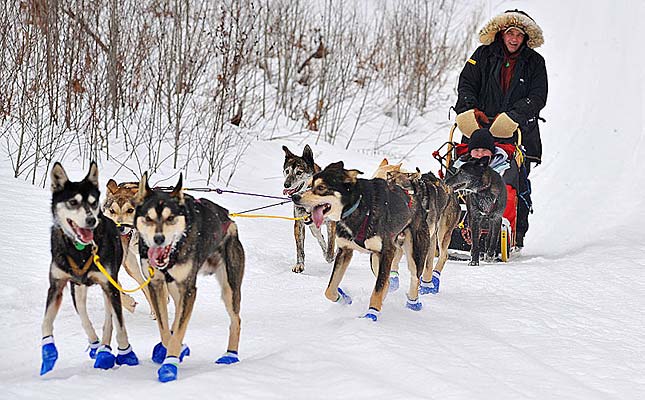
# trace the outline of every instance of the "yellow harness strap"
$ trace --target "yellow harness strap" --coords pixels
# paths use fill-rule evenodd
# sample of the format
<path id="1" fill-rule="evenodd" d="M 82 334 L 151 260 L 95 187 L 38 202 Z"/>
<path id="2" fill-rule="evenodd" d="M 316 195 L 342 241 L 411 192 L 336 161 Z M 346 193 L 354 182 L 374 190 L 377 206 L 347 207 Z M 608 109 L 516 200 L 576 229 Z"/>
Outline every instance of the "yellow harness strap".
<path id="1" fill-rule="evenodd" d="M 125 289 L 121 287 L 119 283 L 112 278 L 105 269 L 101 263 L 98 254 L 94 253 L 93 261 L 97 267 L 100 271 L 108 280 L 111 284 L 121 292 L 126 293 L 132 293 L 137 291 L 143 288 L 149 284 L 151 279 L 154 275 L 154 269 L 149 266 L 148 268 L 149 276 L 145 282 L 144 282 L 138 287 L 134 289 Z"/>

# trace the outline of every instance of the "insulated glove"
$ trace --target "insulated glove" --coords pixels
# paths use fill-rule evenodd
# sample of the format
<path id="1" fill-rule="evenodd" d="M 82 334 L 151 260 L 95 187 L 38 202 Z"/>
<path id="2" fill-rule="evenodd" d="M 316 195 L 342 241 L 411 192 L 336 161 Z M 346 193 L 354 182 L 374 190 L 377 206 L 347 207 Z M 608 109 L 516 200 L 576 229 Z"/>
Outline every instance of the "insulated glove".
<path id="1" fill-rule="evenodd" d="M 474 131 L 480 128 L 479 124 L 475 115 L 475 109 L 471 109 L 456 115 L 456 121 L 458 128 L 462 131 L 463 135 L 469 138 Z"/>
<path id="2" fill-rule="evenodd" d="M 511 138 L 518 127 L 518 123 L 511 118 L 505 112 L 498 115 L 495 119 L 490 127 L 490 131 L 493 136 L 497 138 Z"/>

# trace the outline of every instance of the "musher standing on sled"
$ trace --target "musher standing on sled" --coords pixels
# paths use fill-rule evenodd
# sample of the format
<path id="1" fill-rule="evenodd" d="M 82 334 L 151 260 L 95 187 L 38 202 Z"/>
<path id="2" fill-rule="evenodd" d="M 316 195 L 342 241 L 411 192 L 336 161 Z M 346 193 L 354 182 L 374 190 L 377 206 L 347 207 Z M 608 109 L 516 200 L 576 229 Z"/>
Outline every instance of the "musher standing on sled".
<path id="1" fill-rule="evenodd" d="M 527 178 L 530 171 L 530 162 L 540 164 L 542 151 L 538 122 L 540 110 L 545 106 L 547 97 L 547 73 L 543 57 L 534 50 L 544 42 L 541 28 L 524 11 L 512 10 L 499 15 L 490 20 L 479 32 L 481 45 L 467 62 L 460 75 L 458 87 L 458 98 L 455 108 L 457 115 L 456 122 L 463 135 L 463 142 L 467 142 L 474 131 L 486 126 L 499 142 L 515 142 L 517 138 L 516 129 L 520 127 L 522 134 L 522 144 L 526 150 L 525 167 Z M 517 221 L 516 245 L 523 248 L 525 234 L 528 229 L 528 215 L 531 209 L 530 186 L 528 179 L 520 179 Z"/>

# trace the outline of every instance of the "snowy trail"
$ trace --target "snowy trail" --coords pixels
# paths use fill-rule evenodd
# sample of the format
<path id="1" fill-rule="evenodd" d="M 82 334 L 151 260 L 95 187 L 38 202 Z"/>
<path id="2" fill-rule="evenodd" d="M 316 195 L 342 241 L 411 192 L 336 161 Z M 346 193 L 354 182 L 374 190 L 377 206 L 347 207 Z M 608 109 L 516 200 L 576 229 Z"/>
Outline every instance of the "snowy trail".
<path id="1" fill-rule="evenodd" d="M 378 324 L 357 317 L 365 312 L 374 282 L 367 255 L 356 254 L 341 285 L 355 300 L 348 308 L 327 302 L 323 294 L 331 270 L 311 236 L 307 237 L 307 268 L 300 276 L 290 272 L 295 255 L 290 221 L 238 219 L 240 235 L 247 256 L 242 305 L 241 363 L 223 367 L 212 362 L 225 351 L 228 321 L 215 279 L 203 278 L 198 281 L 198 298 L 186 339 L 193 353 L 180 367 L 179 381 L 162 385 L 156 381 L 157 366 L 150 361 L 151 348 L 159 341 L 156 323 L 148 318 L 148 307 L 141 293 L 135 294 L 140 304 L 135 314 L 126 314 L 127 330 L 142 365 L 97 372 L 84 350 L 86 341 L 67 290 L 54 328 L 60 356 L 53 372 L 40 378 L 40 333 L 49 267 L 50 192 L 12 178 L 5 158 L 0 169 L 0 219 L 6 223 L 0 234 L 4 272 L 0 287 L 1 318 L 0 323 L 0 399 L 113 399 L 134 398 L 299 399 L 645 399 L 645 289 L 645 245 L 640 227 L 645 223 L 645 171 L 640 164 L 645 141 L 645 107 L 640 55 L 633 61 L 643 35 L 623 33 L 622 25 L 643 31 L 636 19 L 643 6 L 602 2 L 509 1 L 494 5 L 491 14 L 511 8 L 525 8 L 545 28 L 546 44 L 540 51 L 548 62 L 550 91 L 543 129 L 545 162 L 532 172 L 536 209 L 521 257 L 508 264 L 484 264 L 480 269 L 449 261 L 442 275 L 441 294 L 423 298 L 424 309 L 417 314 L 404 308 L 408 269 L 401 265 L 401 290 L 388 296 Z M 282 143 L 300 153 L 303 141 L 253 143 L 230 189 L 281 195 Z M 418 166 L 424 171 L 438 167 L 428 154 L 446 140 L 447 128 L 429 135 L 446 116 L 427 116 L 414 122 L 415 133 L 383 149 L 383 153 L 405 154 L 424 137 L 428 139 L 406 158 L 404 167 Z M 381 157 L 320 144 L 313 148 L 320 165 L 340 160 L 371 175 Z M 265 204 L 252 197 L 207 195 L 233 212 Z M 96 328 L 101 328 L 102 306 L 98 288 L 90 290 L 89 309 Z M 358 132 L 354 143 L 368 143 L 374 132 L 369 129 Z M 116 166 L 101 165 L 100 179 L 104 185 Z M 72 179 L 85 176 L 81 167 L 65 164 Z M 287 204 L 270 210 L 273 214 L 292 215 Z M 135 282 L 122 274 L 124 287 L 133 287 Z M 197 179 L 186 184 L 201 185 Z"/>

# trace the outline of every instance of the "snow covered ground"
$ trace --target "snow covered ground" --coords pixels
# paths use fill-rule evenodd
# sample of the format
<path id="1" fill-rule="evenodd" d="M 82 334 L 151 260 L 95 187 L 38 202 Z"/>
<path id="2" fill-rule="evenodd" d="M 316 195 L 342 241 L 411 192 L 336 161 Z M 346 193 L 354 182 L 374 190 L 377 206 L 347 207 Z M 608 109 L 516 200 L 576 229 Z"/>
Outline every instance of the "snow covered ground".
<path id="1" fill-rule="evenodd" d="M 0 161 L 0 218 L 5 224 L 0 233 L 0 254 L 6 265 L 0 285 L 0 399 L 110 399 L 123 398 L 308 399 L 645 399 L 645 243 L 640 225 L 645 224 L 645 170 L 640 163 L 645 145 L 645 109 L 641 47 L 643 7 L 620 2 L 509 1 L 488 6 L 488 16 L 510 8 L 525 9 L 545 30 L 545 45 L 539 50 L 546 58 L 551 88 L 543 126 L 544 163 L 532 172 L 535 208 L 522 257 L 508 264 L 485 264 L 478 268 L 450 261 L 444 270 L 440 295 L 423 297 L 424 309 L 417 313 L 405 309 L 404 289 L 389 295 L 378 323 L 356 318 L 365 312 L 374 282 L 367 255 L 356 254 L 341 286 L 353 296 L 354 304 L 345 307 L 330 303 L 322 296 L 331 271 L 310 235 L 307 239 L 307 270 L 298 276 L 290 271 L 295 255 L 290 221 L 238 219 L 240 235 L 247 257 L 242 306 L 241 363 L 229 367 L 212 363 L 225 351 L 228 321 L 214 278 L 201 278 L 197 303 L 186 338 L 193 354 L 182 363 L 178 382 L 159 384 L 150 354 L 158 338 L 156 323 L 148 318 L 148 308 L 141 293 L 135 295 L 141 303 L 134 314 L 125 314 L 128 332 L 142 365 L 105 371 L 94 370 L 84 349 L 87 343 L 67 293 L 54 327 L 60 357 L 53 372 L 40 378 L 40 328 L 48 283 L 50 210 L 50 192 L 11 178 L 7 160 Z M 447 137 L 447 128 L 432 133 L 444 112 L 413 123 L 417 132 L 387 146 L 383 154 L 369 155 L 326 145 L 313 146 L 317 161 L 322 165 L 342 159 L 349 166 L 371 174 L 384 154 L 394 161 L 425 139 L 404 161 L 404 166 L 437 170 L 429 154 Z M 254 143 L 229 189 L 279 195 L 282 189 L 282 144 L 299 153 L 308 141 L 301 136 L 298 140 Z M 226 194 L 206 196 L 235 212 L 266 204 L 262 200 Z M 90 312 L 100 329 L 102 302 L 97 288 L 90 291 Z M 87 172 L 71 163 L 64 164 L 71 178 L 80 180 Z M 103 162 L 100 179 L 104 185 L 116 167 Z M 277 215 L 291 215 L 291 207 L 287 205 L 270 210 Z M 364 129 L 358 133 L 366 141 L 373 132 Z M 123 285 L 133 287 L 135 283 L 123 274 Z M 407 284 L 407 270 L 402 267 L 402 288 Z M 195 179 L 186 186 L 202 184 Z"/>

